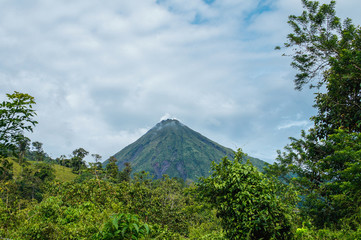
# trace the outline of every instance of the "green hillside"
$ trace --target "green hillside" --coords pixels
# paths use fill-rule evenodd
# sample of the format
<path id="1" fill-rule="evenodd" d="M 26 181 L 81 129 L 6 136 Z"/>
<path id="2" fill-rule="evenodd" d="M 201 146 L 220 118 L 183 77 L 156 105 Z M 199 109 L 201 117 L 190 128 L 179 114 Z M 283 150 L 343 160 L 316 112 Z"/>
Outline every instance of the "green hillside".
<path id="1" fill-rule="evenodd" d="M 51 164 L 55 171 L 56 178 L 55 179 L 60 181 L 63 182 L 68 182 L 74 180 L 77 176 L 77 175 L 73 173 L 71 168 L 66 167 L 56 164 Z M 20 175 L 20 166 L 16 160 L 12 158 L 11 162 L 13 163 L 13 167 L 14 175 L 15 177 Z M 34 161 L 27 161 L 28 164 L 33 164 L 38 163 L 40 162 Z"/>
<path id="2" fill-rule="evenodd" d="M 139 139 L 114 155 L 117 160 L 117 164 L 121 170 L 126 162 L 130 162 L 134 172 L 147 171 L 154 175 L 157 178 L 161 178 L 163 174 L 167 174 L 171 177 L 176 177 L 186 179 L 196 180 L 200 177 L 209 175 L 212 160 L 218 163 L 224 156 L 233 157 L 233 150 L 222 146 L 215 142 L 194 131 L 176 120 L 169 119 L 160 122 Z M 250 157 L 250 161 L 261 170 L 266 162 Z M 103 164 L 107 165 L 107 161 Z"/>
<path id="3" fill-rule="evenodd" d="M 73 180 L 78 176 L 72 172 L 72 169 L 67 167 L 56 164 L 51 165 L 54 167 L 56 176 L 56 179 L 63 182 L 68 182 Z"/>

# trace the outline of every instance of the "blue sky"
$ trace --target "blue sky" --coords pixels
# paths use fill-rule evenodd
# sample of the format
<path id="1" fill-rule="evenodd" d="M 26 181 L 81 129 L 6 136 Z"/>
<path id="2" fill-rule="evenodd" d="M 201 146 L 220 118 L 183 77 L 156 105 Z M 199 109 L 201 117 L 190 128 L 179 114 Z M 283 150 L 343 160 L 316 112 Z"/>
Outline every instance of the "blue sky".
<path id="1" fill-rule="evenodd" d="M 311 126 L 309 119 L 316 112 L 312 107 L 314 94 L 307 88 L 301 92 L 294 90 L 293 77 L 295 73 L 289 65 L 290 59 L 281 56 L 281 52 L 274 50 L 274 46 L 283 44 L 290 29 L 287 24 L 287 15 L 298 14 L 302 11 L 300 0 L 217 0 L 213 1 L 191 0 L 162 0 L 102 1 L 98 0 L 20 1 L 5 0 L 0 2 L 0 72 L 1 100 L 8 93 L 15 91 L 25 92 L 35 97 L 38 125 L 29 137 L 34 141 L 43 142 L 45 151 L 55 158 L 63 154 L 67 155 L 77 148 L 82 147 L 92 153 L 98 153 L 105 159 L 134 141 L 163 118 L 174 118 L 211 139 L 233 149 L 240 147 L 250 155 L 271 162 L 276 158 L 276 149 L 281 149 L 289 142 L 288 137 L 298 137 L 301 130 Z M 361 1 L 345 0 L 337 3 L 336 9 L 339 16 L 352 18 L 357 25 L 361 22 Z"/>

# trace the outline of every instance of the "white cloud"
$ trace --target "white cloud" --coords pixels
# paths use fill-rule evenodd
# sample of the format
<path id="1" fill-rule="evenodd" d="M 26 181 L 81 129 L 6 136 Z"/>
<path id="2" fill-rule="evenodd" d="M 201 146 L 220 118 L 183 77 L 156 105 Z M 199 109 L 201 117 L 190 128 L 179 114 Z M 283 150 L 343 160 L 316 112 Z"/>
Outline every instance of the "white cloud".
<path id="1" fill-rule="evenodd" d="M 281 57 L 279 52 L 273 52 L 274 46 L 282 44 L 289 29 L 286 23 L 289 13 L 301 13 L 299 0 L 277 0 L 265 2 L 271 6 L 269 11 L 257 12 L 259 1 L 241 0 L 217 0 L 209 5 L 200 0 L 190 1 L 169 0 L 155 1 L 138 0 L 128 1 L 102 1 L 96 0 L 52 1 L 41 0 L 37 1 L 0 1 L 0 82 L 2 94 L 15 91 L 27 92 L 36 98 L 39 124 L 31 137 L 44 143 L 44 148 L 54 157 L 69 153 L 76 148 L 81 147 L 106 158 L 133 141 L 148 129 L 157 123 L 158 119 L 166 113 L 181 119 L 187 125 L 226 146 L 243 146 L 246 152 L 269 160 L 273 158 L 275 150 L 285 145 L 289 136 L 297 136 L 301 127 L 306 127 L 300 118 L 288 123 L 280 116 L 292 117 L 302 111 L 304 120 L 314 114 L 312 107 L 313 94 L 308 91 L 294 92 L 292 82 L 294 71 L 288 66 L 289 59 Z M 360 20 L 357 10 L 361 3 L 356 1 L 337 2 L 337 9 L 344 16 L 350 11 L 350 17 Z"/>
<path id="2" fill-rule="evenodd" d="M 282 124 L 277 127 L 278 130 L 286 129 L 294 127 L 302 127 L 303 129 L 307 127 L 306 126 L 310 124 L 310 122 L 305 120 L 301 121 L 292 121 L 285 123 Z"/>
<path id="3" fill-rule="evenodd" d="M 168 113 L 164 114 L 160 119 L 160 121 L 161 121 L 169 119 L 176 120 L 180 120 Z"/>

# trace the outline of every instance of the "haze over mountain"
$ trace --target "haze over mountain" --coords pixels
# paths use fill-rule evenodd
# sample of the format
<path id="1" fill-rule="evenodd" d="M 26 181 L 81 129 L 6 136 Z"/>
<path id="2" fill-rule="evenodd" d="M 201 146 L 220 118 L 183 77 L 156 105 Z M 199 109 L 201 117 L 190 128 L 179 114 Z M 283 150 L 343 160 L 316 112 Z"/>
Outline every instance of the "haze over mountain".
<path id="1" fill-rule="evenodd" d="M 207 138 L 186 126 L 175 119 L 166 119 L 157 124 L 145 134 L 136 141 L 123 149 L 113 156 L 118 160 L 117 164 L 121 170 L 126 162 L 130 162 L 134 172 L 147 171 L 155 176 L 155 178 L 161 178 L 163 174 L 167 174 L 171 177 L 178 177 L 178 178 L 195 180 L 199 177 L 209 175 L 212 161 L 219 162 L 224 156 L 233 157 L 234 154 L 232 149 L 224 147 L 217 143 Z M 251 162 L 260 169 L 264 166 L 265 162 L 255 158 L 249 157 Z"/>

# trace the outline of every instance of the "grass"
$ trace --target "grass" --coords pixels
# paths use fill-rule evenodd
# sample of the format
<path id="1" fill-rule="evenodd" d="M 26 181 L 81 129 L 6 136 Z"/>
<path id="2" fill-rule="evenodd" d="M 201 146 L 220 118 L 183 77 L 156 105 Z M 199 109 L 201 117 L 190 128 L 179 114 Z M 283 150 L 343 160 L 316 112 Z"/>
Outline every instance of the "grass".
<path id="1" fill-rule="evenodd" d="M 56 179 L 62 182 L 66 182 L 74 180 L 77 176 L 76 174 L 72 173 L 72 172 L 71 168 L 66 167 L 56 164 L 53 165 L 53 166 L 56 172 Z"/>
<path id="2" fill-rule="evenodd" d="M 77 176 L 76 174 L 72 173 L 72 169 L 67 167 L 62 166 L 57 164 L 51 164 L 52 166 L 55 170 L 56 180 L 58 180 L 61 182 L 68 182 L 74 180 Z M 20 175 L 21 168 L 16 159 L 12 158 L 13 168 L 14 176 L 16 177 Z M 26 163 L 31 164 L 39 163 L 40 162 L 34 161 L 29 161 Z"/>

